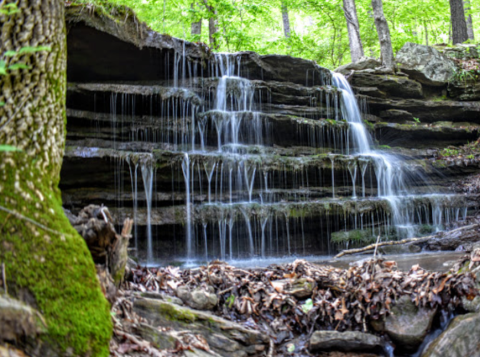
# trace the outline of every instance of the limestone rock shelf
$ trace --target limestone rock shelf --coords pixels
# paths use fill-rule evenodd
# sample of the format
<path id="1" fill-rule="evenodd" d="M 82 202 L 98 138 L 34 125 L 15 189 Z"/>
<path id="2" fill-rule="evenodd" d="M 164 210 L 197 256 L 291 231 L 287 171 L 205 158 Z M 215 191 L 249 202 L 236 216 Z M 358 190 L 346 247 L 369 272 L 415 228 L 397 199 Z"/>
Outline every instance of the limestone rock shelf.
<path id="1" fill-rule="evenodd" d="M 329 148 L 333 151 L 345 151 L 347 146 L 352 147 L 352 142 L 348 140 L 348 124 L 342 120 L 324 119 L 311 119 L 290 115 L 243 111 L 237 113 L 236 119 L 239 123 L 239 136 L 243 142 L 254 144 L 261 141 L 264 145 L 286 147 L 308 145 L 313 147 L 323 144 L 322 147 Z M 67 109 L 67 138 L 76 140 L 91 138 L 124 142 L 133 140 L 156 142 L 165 141 L 169 143 L 180 142 L 179 133 L 186 131 L 190 136 L 192 131 L 191 126 L 192 120 L 191 116 L 186 120 L 180 118 L 172 119 L 149 115 L 138 116 L 134 115 L 116 115 L 72 109 Z M 205 130 L 202 136 L 198 126 L 193 129 L 196 145 L 199 149 L 203 138 L 204 146 L 218 146 L 218 135 L 214 123 L 226 114 L 221 111 L 211 110 L 197 115 L 196 121 L 202 120 L 206 121 Z M 259 133 L 252 129 L 258 129 Z"/>
<path id="2" fill-rule="evenodd" d="M 466 141 L 474 141 L 479 137 L 480 124 L 468 123 L 436 122 L 432 124 L 410 123 L 412 124 L 384 123 L 375 123 L 375 133 L 381 145 L 397 146 L 426 147 L 446 147 L 450 145 L 460 145 Z"/>
<path id="3" fill-rule="evenodd" d="M 139 23 L 131 13 L 117 14 L 122 18 L 121 25 L 112 17 L 99 14 L 92 14 L 84 9 L 82 5 L 71 5 L 66 10 L 66 18 L 69 29 L 67 39 L 69 44 L 68 49 L 69 64 L 67 74 L 70 82 L 86 82 L 105 81 L 174 80 L 175 55 L 179 53 L 186 58 L 192 69 L 186 76 L 212 77 L 209 73 L 212 69 L 209 63 L 215 61 L 214 54 L 204 45 L 181 40 L 154 32 L 143 23 Z M 330 71 L 317 65 L 312 61 L 277 55 L 259 55 L 253 52 L 239 52 L 238 61 L 242 67 L 241 75 L 251 80 L 265 80 L 288 81 L 303 85 L 322 85 L 331 79 Z M 95 54 L 95 61 L 86 66 L 85 59 L 89 57 Z"/>

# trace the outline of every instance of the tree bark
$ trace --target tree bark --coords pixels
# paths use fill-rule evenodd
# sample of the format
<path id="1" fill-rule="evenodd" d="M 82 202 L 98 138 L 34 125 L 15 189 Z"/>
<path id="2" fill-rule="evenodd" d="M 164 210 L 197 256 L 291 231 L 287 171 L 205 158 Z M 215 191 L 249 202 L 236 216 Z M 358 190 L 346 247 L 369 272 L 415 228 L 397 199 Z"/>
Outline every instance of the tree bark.
<path id="1" fill-rule="evenodd" d="M 204 3 L 209 13 L 209 43 L 211 48 L 214 49 L 218 49 L 219 45 L 215 35 L 218 31 L 218 21 L 216 17 L 217 13 L 213 6 L 208 5 L 208 0 L 204 0 Z"/>
<path id="2" fill-rule="evenodd" d="M 194 22 L 192 22 L 191 27 L 191 35 L 195 37 L 193 38 L 198 38 L 199 41 L 201 33 L 202 25 L 202 21 L 201 17 L 198 21 Z M 191 5 L 191 9 L 193 10 L 195 6 L 193 2 Z"/>
<path id="3" fill-rule="evenodd" d="M 281 6 L 283 23 L 284 33 L 285 37 L 288 38 L 290 37 L 291 30 L 290 29 L 290 24 L 289 17 L 288 8 L 285 2 L 283 0 Z"/>
<path id="4" fill-rule="evenodd" d="M 347 24 L 351 57 L 351 61 L 355 62 L 364 56 L 363 46 L 361 40 L 359 29 L 359 25 L 355 3 L 355 0 L 343 0 L 343 9 Z"/>
<path id="5" fill-rule="evenodd" d="M 463 0 L 449 0 L 450 4 L 451 15 L 452 31 L 452 36 L 453 44 L 462 43 L 468 40 L 467 23 L 466 25 L 465 14 L 463 4 Z"/>
<path id="6" fill-rule="evenodd" d="M 372 5 L 374 16 L 374 20 L 380 44 L 381 58 L 383 66 L 389 69 L 394 70 L 395 65 L 393 52 L 392 47 L 390 34 L 388 24 L 384 16 L 382 0 L 372 0 Z"/>
<path id="7" fill-rule="evenodd" d="M 42 347 L 28 353 L 33 356 L 65 354 L 65 350 L 71 348 L 73 354 L 107 356 L 112 327 L 108 305 L 101 292 L 92 259 L 84 241 L 69 223 L 63 211 L 58 186 L 65 144 L 66 58 L 66 34 L 64 14 L 64 2 L 60 0 L 5 0 L 0 6 L 16 3 L 19 11 L 14 14 L 0 14 L 0 57 L 6 58 L 6 66 L 23 63 L 28 69 L 8 70 L 6 75 L 0 75 L 0 101 L 5 103 L 0 109 L 0 144 L 15 147 L 20 151 L 0 151 L 0 262 L 5 262 L 9 292 L 15 297 L 39 309 L 45 316 L 48 328 Z M 42 45 L 51 49 L 19 54 L 20 49 L 36 48 Z M 17 51 L 17 55 L 8 58 L 2 55 L 7 51 Z"/>
<path id="8" fill-rule="evenodd" d="M 465 12 L 468 14 L 467 19 L 466 17 L 467 31 L 468 39 L 473 40 L 474 40 L 474 36 L 473 25 L 472 17 L 470 12 L 471 8 L 470 0 L 465 0 L 464 3 Z"/>

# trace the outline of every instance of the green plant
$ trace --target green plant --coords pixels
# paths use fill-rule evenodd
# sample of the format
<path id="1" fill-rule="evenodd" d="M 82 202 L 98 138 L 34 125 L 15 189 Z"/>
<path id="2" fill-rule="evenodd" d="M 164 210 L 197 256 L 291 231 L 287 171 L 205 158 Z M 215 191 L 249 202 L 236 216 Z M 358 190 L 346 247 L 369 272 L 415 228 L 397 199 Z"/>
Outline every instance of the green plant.
<path id="1" fill-rule="evenodd" d="M 303 305 L 301 306 L 304 313 L 308 313 L 313 307 L 313 303 L 312 299 L 307 299 Z"/>
<path id="2" fill-rule="evenodd" d="M 228 308 L 232 308 L 233 305 L 235 301 L 235 297 L 233 294 L 231 295 L 226 299 L 225 303 Z"/>
<path id="3" fill-rule="evenodd" d="M 421 122 L 419 118 L 417 117 L 413 117 L 413 119 L 416 124 L 420 124 Z"/>
<path id="4" fill-rule="evenodd" d="M 458 155 L 459 154 L 459 150 L 450 148 L 446 148 L 441 151 L 441 156 L 447 157 L 454 156 Z"/>

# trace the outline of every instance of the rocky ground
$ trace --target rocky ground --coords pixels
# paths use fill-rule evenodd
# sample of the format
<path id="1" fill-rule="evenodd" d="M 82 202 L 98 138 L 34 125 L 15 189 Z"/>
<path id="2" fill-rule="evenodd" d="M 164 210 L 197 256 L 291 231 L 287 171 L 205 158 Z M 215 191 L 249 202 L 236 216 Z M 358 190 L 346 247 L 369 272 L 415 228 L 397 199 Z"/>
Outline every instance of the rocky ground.
<path id="1" fill-rule="evenodd" d="M 110 223 L 108 208 L 99 206 L 88 206 L 77 217 L 70 216 L 73 225 L 85 238 L 97 263 L 98 274 L 105 294 L 111 303 L 114 334 L 111 343 L 111 356 L 351 356 L 409 356 L 414 354 L 424 356 L 473 356 L 477 351 L 477 338 L 480 328 L 478 277 L 480 257 L 480 247 L 472 243 L 470 250 L 447 272 L 431 272 L 415 264 L 408 272 L 399 270 L 395 262 L 382 259 L 370 259 L 344 269 L 297 260 L 289 264 L 253 269 L 241 269 L 220 261 L 213 261 L 206 266 L 182 270 L 177 267 L 148 268 L 139 266 L 131 260 L 126 264 L 125 254 L 129 236 L 129 221 L 119 235 Z M 4 342 L 0 348 L 0 356 L 19 356 L 30 355 L 45 327 L 44 320 L 39 312 L 9 297 L 3 277 L 0 284 L 3 292 L 0 298 L 0 335 Z M 125 271 L 123 281 L 115 281 L 109 272 Z M 468 226 L 460 227 L 460 232 L 478 231 Z"/>

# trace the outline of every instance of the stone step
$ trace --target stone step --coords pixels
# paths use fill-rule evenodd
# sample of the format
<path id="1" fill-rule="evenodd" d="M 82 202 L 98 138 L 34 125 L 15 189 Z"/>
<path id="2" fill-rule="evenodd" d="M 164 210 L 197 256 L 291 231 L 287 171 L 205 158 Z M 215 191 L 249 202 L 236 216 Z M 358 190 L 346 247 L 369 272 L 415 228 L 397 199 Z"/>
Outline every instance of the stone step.
<path id="1" fill-rule="evenodd" d="M 213 146 L 218 148 L 220 135 L 220 145 L 224 146 L 226 142 L 232 142 L 234 138 L 232 131 L 232 125 L 238 132 L 235 139 L 244 144 L 286 147 L 305 145 L 317 148 L 328 148 L 333 152 L 343 153 L 347 152 L 347 145 L 351 148 L 353 141 L 348 132 L 349 126 L 347 122 L 330 119 L 311 119 L 290 115 L 261 113 L 257 112 L 232 112 L 210 111 L 197 114 L 195 118 L 191 117 L 165 120 L 154 116 L 140 116 L 107 114 L 71 109 L 67 109 L 67 138 L 71 140 L 88 139 L 94 139 L 115 140 L 120 142 L 133 141 L 148 141 L 170 145 L 185 142 L 191 146 L 191 136 L 195 134 L 195 148 Z M 192 129 L 192 119 L 195 125 Z"/>

